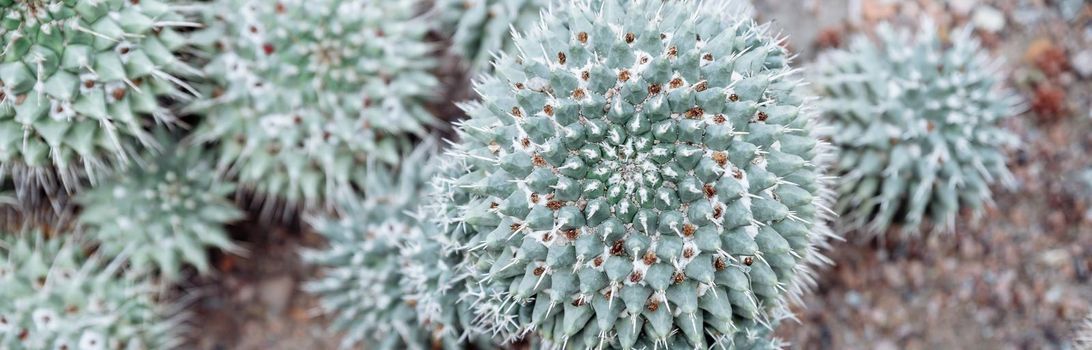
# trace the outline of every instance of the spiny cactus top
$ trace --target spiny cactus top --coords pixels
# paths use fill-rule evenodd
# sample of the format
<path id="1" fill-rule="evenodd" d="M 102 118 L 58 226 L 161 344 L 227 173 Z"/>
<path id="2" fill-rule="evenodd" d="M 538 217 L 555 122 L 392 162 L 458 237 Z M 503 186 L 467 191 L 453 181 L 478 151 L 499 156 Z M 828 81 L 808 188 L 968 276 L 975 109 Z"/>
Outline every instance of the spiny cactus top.
<path id="1" fill-rule="evenodd" d="M 841 222 L 845 229 L 864 228 L 879 235 L 894 225 L 900 225 L 904 233 L 913 233 L 923 222 L 931 222 L 935 228 L 952 228 L 960 208 L 978 209 L 990 199 L 990 183 L 1012 180 L 1006 165 L 1003 147 L 1015 144 L 1016 138 L 998 125 L 1003 118 L 1014 114 L 1015 100 L 1001 88 L 999 64 L 990 60 L 980 48 L 969 27 L 953 32 L 949 43 L 941 42 L 932 23 L 924 20 L 916 36 L 883 24 L 879 29 L 879 42 L 875 43 L 863 37 L 856 38 L 848 51 L 835 51 L 822 58 L 816 82 L 825 98 L 821 108 L 832 125 L 831 141 L 841 150 L 836 172 L 841 176 L 840 195 L 836 208 L 842 215 Z"/>
<path id="2" fill-rule="evenodd" d="M 177 331 L 180 319 L 173 317 L 166 317 L 155 303 L 153 286 L 145 279 L 122 269 L 124 258 L 109 259 L 100 255 L 86 256 L 69 234 L 62 239 L 46 239 L 40 234 L 27 232 L 19 234 L 0 233 L 0 292 L 0 349 L 72 349 L 76 350 L 137 349 L 174 349 L 181 343 Z"/>
<path id="3" fill-rule="evenodd" d="M 531 26 L 539 17 L 539 12 L 545 9 L 549 0 L 438 0 L 435 4 L 445 31 L 451 36 L 453 52 L 463 57 L 474 72 L 488 70 L 494 54 L 512 48 L 511 32 L 513 28 L 520 30 Z"/>
<path id="4" fill-rule="evenodd" d="M 471 118 L 460 125 L 461 142 L 451 153 L 464 167 L 452 186 L 467 198 L 454 217 L 467 228 L 465 263 L 478 283 L 472 299 L 480 327 L 514 339 L 533 329 L 553 346 L 624 348 L 671 346 L 694 348 L 749 343 L 786 312 L 784 300 L 798 296 L 827 236 L 822 179 L 823 145 L 812 132 L 815 124 L 788 63 L 788 53 L 760 26 L 748 19 L 731 18 L 727 1 L 572 0 L 543 16 L 549 19 L 516 40 L 518 55 L 500 57 L 495 76 L 485 77 L 477 87 L 484 102 L 464 106 Z"/>
<path id="5" fill-rule="evenodd" d="M 367 158 L 396 163 L 410 133 L 423 133 L 423 125 L 431 122 L 432 118 L 421 103 L 437 83 L 427 70 L 434 65 L 428 55 L 432 49 L 423 39 L 428 25 L 414 16 L 417 1 L 360 0 L 274 1 L 252 0 L 217 0 L 209 10 L 209 29 L 196 34 L 194 40 L 213 51 L 214 58 L 204 69 L 215 82 L 207 100 L 194 104 L 193 109 L 207 115 L 195 133 L 198 141 L 218 143 L 219 167 L 237 174 L 242 185 L 255 189 L 261 194 L 285 199 L 291 204 L 333 204 L 338 195 L 353 194 L 361 179 L 352 170 L 364 167 Z"/>
<path id="6" fill-rule="evenodd" d="M 202 274 L 210 269 L 205 249 L 212 247 L 233 251 L 239 249 L 229 239 L 222 225 L 242 218 L 243 214 L 227 198 L 234 186 L 228 182 L 218 181 L 210 163 L 202 159 L 203 153 L 197 147 L 187 148 L 179 147 L 166 138 L 159 138 L 171 147 L 145 167 L 133 167 L 129 171 L 82 194 L 77 200 L 82 206 L 79 221 L 88 228 L 90 236 L 105 254 L 116 255 L 128 247 L 130 264 L 137 269 L 157 270 L 170 280 L 178 279 L 182 264 L 194 265 Z"/>
<path id="7" fill-rule="evenodd" d="M 369 174 L 364 201 L 345 203 L 339 217 L 318 216 L 308 220 L 315 231 L 328 239 L 329 248 L 304 252 L 304 259 L 322 267 L 323 277 L 304 286 L 308 291 L 319 295 L 323 311 L 334 316 L 334 327 L 347 331 L 341 347 L 349 348 L 362 344 L 379 349 L 433 349 L 438 345 L 446 349 L 459 349 L 461 342 L 459 328 L 452 318 L 439 316 L 445 312 L 453 312 L 456 301 L 445 299 L 444 310 L 426 314 L 417 312 L 419 308 L 441 307 L 430 300 L 420 303 L 418 298 L 440 291 L 431 288 L 442 284 L 450 269 L 442 260 L 442 252 L 432 239 L 436 231 L 415 212 L 426 191 L 426 181 L 436 173 L 436 163 L 430 155 L 432 146 L 427 143 L 403 161 L 404 165 L 395 179 L 381 167 L 373 168 Z"/>
<path id="8" fill-rule="evenodd" d="M 196 25 L 186 21 L 173 5 L 157 0 L 135 1 L 111 0 L 90 1 L 54 0 L 0 0 L 0 82 L 0 178 L 9 173 L 14 176 L 19 191 L 33 191 L 42 185 L 75 187 L 82 178 L 95 178 L 97 172 L 108 171 L 125 164 L 130 155 L 155 144 L 145 128 L 154 124 L 171 123 L 174 119 L 157 101 L 157 97 L 166 95 L 182 97 L 179 87 L 188 87 L 174 74 L 191 74 L 193 70 L 177 59 L 173 53 L 187 42 L 171 28 Z"/>

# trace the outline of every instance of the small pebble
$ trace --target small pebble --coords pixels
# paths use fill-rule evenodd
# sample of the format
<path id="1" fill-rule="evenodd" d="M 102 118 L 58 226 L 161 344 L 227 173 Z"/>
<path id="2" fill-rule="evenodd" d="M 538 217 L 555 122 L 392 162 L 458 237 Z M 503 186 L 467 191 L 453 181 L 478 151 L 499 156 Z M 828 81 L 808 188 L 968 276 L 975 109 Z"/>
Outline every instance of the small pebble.
<path id="1" fill-rule="evenodd" d="M 1070 61 L 1072 68 L 1083 78 L 1088 78 L 1092 77 L 1092 49 L 1086 49 L 1075 54 Z"/>
<path id="2" fill-rule="evenodd" d="M 999 10 L 991 6 L 981 6 L 976 9 L 972 19 L 975 26 L 979 29 L 992 33 L 996 33 L 1004 29 L 1006 20 L 1004 14 Z"/>

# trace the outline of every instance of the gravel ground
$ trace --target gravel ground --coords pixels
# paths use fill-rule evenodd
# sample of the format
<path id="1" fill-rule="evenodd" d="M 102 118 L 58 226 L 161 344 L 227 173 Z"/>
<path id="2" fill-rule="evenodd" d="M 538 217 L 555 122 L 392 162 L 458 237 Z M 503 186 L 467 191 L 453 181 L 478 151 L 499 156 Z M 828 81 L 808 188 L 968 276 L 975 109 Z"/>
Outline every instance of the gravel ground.
<path id="1" fill-rule="evenodd" d="M 787 323 L 777 332 L 796 349 L 1069 349 L 1075 328 L 1092 309 L 1092 171 L 1092 88 L 1092 4 L 1086 0 L 757 0 L 759 16 L 790 37 L 787 45 L 800 55 L 796 63 L 806 67 L 824 49 L 844 44 L 853 33 L 865 33 L 879 20 L 907 24 L 927 15 L 946 28 L 972 23 L 991 52 L 1006 59 L 1010 85 L 1026 98 L 1029 111 L 1007 121 L 1007 128 L 1020 135 L 1025 145 L 1011 151 L 1010 164 L 1018 180 L 1014 188 L 995 188 L 995 203 L 976 224 L 967 219 L 951 234 L 930 235 L 911 240 L 863 241 L 850 233 L 846 242 L 837 243 L 828 254 L 837 264 L 824 272 L 815 291 L 804 299 L 807 306 L 798 308 L 800 323 Z M 217 256 L 218 275 L 193 279 L 185 291 L 193 300 L 190 308 L 196 316 L 192 349 L 333 349 L 337 344 L 337 335 L 324 332 L 326 319 L 314 316 L 315 301 L 298 288 L 315 271 L 299 263 L 298 248 L 323 244 L 315 235 L 298 228 L 271 228 L 245 224 L 233 227 L 234 236 L 250 249 L 248 257 Z M 458 117 L 458 111 L 440 103 L 433 109 L 451 119 Z M 454 87 L 464 85 L 465 78 L 453 75 L 442 80 Z M 446 96 L 467 96 L 465 88 L 446 88 Z M 442 71 L 456 71 L 449 62 Z"/>

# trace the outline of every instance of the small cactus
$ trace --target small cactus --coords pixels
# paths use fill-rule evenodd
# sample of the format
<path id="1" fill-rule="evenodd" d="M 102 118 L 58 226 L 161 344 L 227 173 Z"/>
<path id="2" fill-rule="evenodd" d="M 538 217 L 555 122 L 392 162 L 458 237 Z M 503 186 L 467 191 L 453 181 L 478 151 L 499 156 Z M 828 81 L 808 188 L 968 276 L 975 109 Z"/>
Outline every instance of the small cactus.
<path id="1" fill-rule="evenodd" d="M 934 229 L 951 230 L 962 207 L 977 211 L 991 199 L 990 184 L 1012 182 L 1003 149 L 1019 142 L 999 125 L 1003 118 L 1013 115 L 1018 104 L 1013 95 L 1002 89 L 998 63 L 990 60 L 980 48 L 969 27 L 953 32 L 948 44 L 942 43 L 932 23 L 924 20 L 917 35 L 882 24 L 878 30 L 878 43 L 859 36 L 846 51 L 834 51 L 821 58 L 816 81 L 825 100 L 820 107 L 832 126 L 830 137 L 833 144 L 841 150 L 835 169 L 841 180 L 836 211 L 840 212 L 842 229 L 862 229 L 880 235 L 893 226 L 901 228 L 901 233 L 914 233 L 925 222 L 931 223 Z"/>
<path id="2" fill-rule="evenodd" d="M 455 299 L 441 297 L 454 276 L 450 265 L 446 265 L 439 244 L 431 238 L 437 237 L 435 229 L 424 218 L 427 214 L 416 212 L 420 199 L 426 195 L 426 183 L 437 170 L 427 142 L 405 160 L 397 178 L 390 176 L 380 167 L 373 168 L 366 183 L 364 202 L 345 203 L 339 217 L 318 216 L 307 219 L 313 229 L 328 240 L 329 248 L 304 252 L 304 260 L 319 266 L 324 276 L 307 284 L 304 289 L 319 296 L 322 311 L 333 316 L 333 327 L 347 332 L 340 347 L 349 348 L 363 344 L 376 349 L 433 349 L 439 346 L 445 349 L 459 349 L 465 339 L 456 320 Z M 486 340 L 478 348 L 489 349 Z M 434 295 L 443 300 L 429 299 Z"/>
<path id="3" fill-rule="evenodd" d="M 364 167 L 370 158 L 393 164 L 409 144 L 408 134 L 424 134 L 424 126 L 434 121 L 422 104 L 438 82 L 428 71 L 434 64 L 428 56 L 433 48 L 424 41 L 428 25 L 415 15 L 416 1 L 361 0 L 273 1 L 248 0 L 218 0 L 207 8 L 208 29 L 193 34 L 194 42 L 210 51 L 213 58 L 203 69 L 212 80 L 205 100 L 195 102 L 189 109 L 206 117 L 195 132 L 194 140 L 216 144 L 219 170 L 239 179 L 240 185 L 259 194 L 266 219 L 282 213 L 275 208 L 285 203 L 291 208 L 334 205 L 338 200 L 352 200 L 363 179 L 352 170 Z"/>
<path id="4" fill-rule="evenodd" d="M 777 344 L 764 340 L 770 328 L 788 314 L 787 301 L 796 299 L 809 280 L 811 266 L 822 258 L 818 251 L 830 234 L 822 222 L 828 217 L 822 171 L 826 146 L 817 139 L 815 121 L 779 41 L 752 20 L 734 17 L 729 1 L 571 0 L 542 16 L 549 18 L 515 39 L 516 54 L 499 56 L 495 75 L 483 77 L 477 87 L 483 102 L 463 105 L 470 118 L 459 126 L 461 141 L 448 153 L 461 170 L 447 179 L 460 202 L 449 216 L 460 226 L 450 241 L 459 242 L 471 283 L 466 299 L 475 313 L 477 327 L 512 341 L 533 330 L 549 348 L 743 347 L 748 343 Z"/>
<path id="5" fill-rule="evenodd" d="M 243 214 L 226 198 L 235 189 L 231 183 L 217 180 L 211 164 L 203 159 L 202 149 L 194 147 L 181 147 L 167 138 L 160 137 L 161 142 L 169 146 L 160 157 L 153 157 L 147 166 L 136 167 L 80 195 L 76 200 L 83 206 L 78 220 L 88 228 L 90 238 L 99 244 L 100 252 L 113 256 L 127 249 L 132 268 L 158 271 L 169 280 L 179 279 L 183 264 L 193 265 L 202 275 L 210 270 L 206 249 L 210 247 L 236 252 L 240 249 L 230 239 L 224 229 L 224 225 L 242 218 Z"/>
<path id="6" fill-rule="evenodd" d="M 147 128 L 152 125 L 171 125 L 176 119 L 156 101 L 158 97 L 187 98 L 190 87 L 177 76 L 193 76 L 197 71 L 179 60 L 173 53 L 187 46 L 185 39 L 174 28 L 197 26 L 182 15 L 178 6 L 160 0 L 132 1 L 112 0 L 90 1 L 26 0 L 0 0 L 0 80 L 0 180 L 11 175 L 18 198 L 33 196 L 43 189 L 47 192 L 72 191 L 84 180 L 93 180 L 126 164 L 133 155 L 156 146 Z"/>
<path id="7" fill-rule="evenodd" d="M 13 234 L 6 232 L 0 235 L 0 292 L 0 348 L 16 350 L 23 349 L 176 349 L 182 342 L 177 330 L 182 320 L 178 317 L 166 315 L 155 302 L 154 285 L 137 273 L 123 269 L 124 257 L 113 259 L 97 254 L 88 257 L 74 239 L 47 239 L 44 235 L 32 232 Z"/>

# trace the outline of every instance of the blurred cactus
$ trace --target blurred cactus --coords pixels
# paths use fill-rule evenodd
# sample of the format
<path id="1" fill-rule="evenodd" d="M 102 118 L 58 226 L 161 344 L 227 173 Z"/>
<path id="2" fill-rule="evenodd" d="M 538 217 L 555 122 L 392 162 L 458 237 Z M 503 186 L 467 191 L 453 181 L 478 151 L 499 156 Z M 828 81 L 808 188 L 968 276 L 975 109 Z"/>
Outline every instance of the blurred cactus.
<path id="1" fill-rule="evenodd" d="M 148 156 L 151 164 L 141 167 L 134 167 L 111 180 L 82 194 L 77 200 L 82 206 L 79 221 L 88 228 L 90 238 L 98 244 L 101 252 L 113 257 L 128 248 L 129 262 L 133 268 L 158 271 L 169 280 L 178 280 L 183 264 L 193 265 L 202 275 L 210 269 L 206 251 L 210 247 L 237 252 L 241 249 L 232 243 L 224 229 L 224 225 L 242 218 L 243 214 L 227 198 L 235 187 L 230 183 L 219 181 L 200 148 L 179 146 L 167 138 L 159 139 L 170 147 L 159 157 Z"/>
<path id="2" fill-rule="evenodd" d="M 59 238 L 46 239 L 42 234 L 31 232 L 12 234 L 5 232 L 0 235 L 0 292 L 0 349 L 169 349 L 180 347 L 181 339 L 178 333 L 181 318 L 166 316 L 155 303 L 154 286 L 139 274 L 123 269 L 124 256 L 112 260 L 101 255 L 86 256 L 71 235 L 64 244 Z"/>
<path id="3" fill-rule="evenodd" d="M 991 198 L 990 185 L 997 182 L 1010 183 L 1013 179 L 1007 168 L 1003 148 L 1017 144 L 1019 140 L 1000 126 L 1001 119 L 1015 114 L 1018 101 L 1002 88 L 1000 64 L 989 59 L 968 27 L 952 33 L 949 41 L 942 42 L 932 23 L 924 20 L 917 35 L 882 24 L 878 29 L 879 41 L 875 43 L 864 37 L 857 37 L 848 50 L 831 52 L 820 59 L 816 82 L 825 99 L 820 107 L 832 125 L 831 140 L 841 151 L 835 169 L 841 180 L 836 210 L 842 215 L 840 225 L 844 229 L 861 229 L 881 235 L 894 225 L 903 233 L 912 234 L 925 222 L 932 223 L 933 229 L 950 230 L 955 226 L 956 217 L 963 207 L 978 212 Z"/>
<path id="4" fill-rule="evenodd" d="M 86 179 L 94 181 L 103 174 L 124 166 L 133 155 L 156 146 L 147 128 L 175 123 L 175 119 L 156 99 L 162 96 L 187 99 L 190 88 L 177 76 L 193 76 L 198 72 L 181 61 L 173 54 L 188 43 L 174 28 L 195 26 L 179 12 L 179 6 L 159 0 L 132 1 L 112 0 L 87 1 L 27 0 L 0 0 L 0 83 L 0 180 L 11 175 L 17 197 L 71 191 Z"/>
<path id="5" fill-rule="evenodd" d="M 539 19 L 539 12 L 545 9 L 550 0 L 436 0 L 435 9 L 439 14 L 443 32 L 452 39 L 451 51 L 463 57 L 473 73 L 489 71 L 493 55 L 502 51 L 509 51 L 513 47 L 512 29 L 521 30 L 529 27 Z"/>
<path id="6" fill-rule="evenodd" d="M 419 298 L 444 293 L 439 286 L 447 282 L 451 272 L 450 267 L 444 264 L 440 246 L 430 238 L 436 236 L 435 230 L 417 209 L 427 192 L 426 185 L 436 172 L 436 163 L 431 156 L 433 145 L 426 143 L 404 160 L 396 179 L 383 171 L 383 167 L 373 167 L 366 182 L 364 202 L 345 203 L 339 217 L 317 216 L 308 220 L 313 229 L 329 241 L 328 249 L 305 251 L 304 260 L 319 266 L 324 276 L 307 284 L 304 289 L 319 296 L 323 312 L 334 316 L 334 328 L 346 331 L 341 348 L 351 348 L 364 344 L 376 349 L 460 349 L 465 340 L 456 323 L 445 323 L 449 318 L 436 316 L 455 308 L 455 299 L 444 299 L 442 307 L 446 310 L 434 313 L 418 312 L 422 309 L 442 306 Z M 487 349 L 488 342 L 483 342 L 479 349 Z"/>
<path id="7" fill-rule="evenodd" d="M 218 169 L 239 179 L 242 186 L 255 191 L 262 202 L 265 219 L 281 214 L 276 207 L 286 204 L 288 208 L 334 204 L 339 200 L 353 200 L 364 179 L 352 170 L 364 167 L 369 158 L 393 164 L 409 145 L 409 134 L 424 134 L 424 126 L 434 121 L 422 104 L 438 82 L 428 71 L 434 65 L 429 55 L 433 48 L 424 41 L 427 24 L 415 16 L 417 1 L 353 0 L 285 0 L 273 2 L 254 0 L 219 0 L 207 9 L 208 29 L 193 34 L 193 40 L 210 51 L 213 57 L 204 70 L 213 81 L 206 94 L 210 98 L 193 104 L 190 109 L 206 116 L 195 132 L 195 141 L 215 143 L 219 154 Z"/>
<path id="8" fill-rule="evenodd" d="M 533 330 L 544 339 L 546 348 L 741 347 L 753 342 L 774 345 L 764 335 L 779 319 L 788 316 L 787 300 L 797 298 L 810 279 L 810 266 L 823 258 L 817 251 L 830 234 L 822 222 L 831 214 L 825 207 L 822 165 L 826 146 L 813 135 L 814 121 L 780 42 L 751 20 L 733 16 L 736 4 L 729 1 L 573 0 L 544 15 L 545 20 L 514 41 L 520 56 L 501 55 L 494 75 L 483 78 L 476 87 L 484 102 L 463 105 L 471 118 L 459 126 L 461 141 L 450 153 L 459 171 L 447 180 L 458 203 L 449 215 L 460 229 L 446 233 L 461 246 L 472 282 L 468 295 L 480 330 L 514 340 Z"/>

